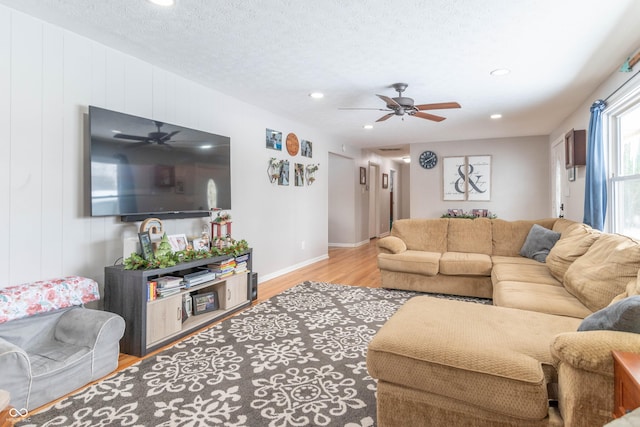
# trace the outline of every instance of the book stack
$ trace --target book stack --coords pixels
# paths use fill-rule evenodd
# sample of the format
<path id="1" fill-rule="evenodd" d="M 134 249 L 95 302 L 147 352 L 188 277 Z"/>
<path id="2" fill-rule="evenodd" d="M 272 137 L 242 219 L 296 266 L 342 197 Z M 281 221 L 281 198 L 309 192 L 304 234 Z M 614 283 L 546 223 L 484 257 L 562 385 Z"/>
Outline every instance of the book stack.
<path id="1" fill-rule="evenodd" d="M 156 290 L 156 294 L 158 298 L 165 297 L 170 295 L 177 294 L 183 286 L 183 280 L 181 277 L 171 276 L 163 276 L 156 279 L 157 285 Z"/>
<path id="2" fill-rule="evenodd" d="M 249 258 L 249 254 L 247 253 L 236 257 L 235 262 L 236 260 L 235 273 L 237 274 L 246 272 L 248 269 L 248 265 L 247 263 Z"/>
<path id="3" fill-rule="evenodd" d="M 154 281 L 151 281 L 147 282 L 147 301 L 151 301 L 156 299 L 157 297 L 157 283 L 154 279 Z"/>
<path id="4" fill-rule="evenodd" d="M 224 260 L 208 265 L 209 270 L 215 273 L 217 278 L 224 278 L 229 276 L 233 274 L 236 266 L 236 262 L 234 258 L 231 258 Z"/>

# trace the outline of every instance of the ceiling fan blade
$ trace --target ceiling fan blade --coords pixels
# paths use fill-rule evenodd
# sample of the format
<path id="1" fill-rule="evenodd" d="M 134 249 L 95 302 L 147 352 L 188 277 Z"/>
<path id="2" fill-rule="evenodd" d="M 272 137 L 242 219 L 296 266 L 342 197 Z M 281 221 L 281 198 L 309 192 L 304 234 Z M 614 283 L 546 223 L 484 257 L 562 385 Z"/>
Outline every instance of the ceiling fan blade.
<path id="1" fill-rule="evenodd" d="M 394 115 L 396 114 L 394 113 L 390 113 L 383 116 L 377 120 L 376 121 L 376 122 L 380 122 L 384 121 L 388 119 Z"/>
<path id="2" fill-rule="evenodd" d="M 401 105 L 391 98 L 386 96 L 377 94 L 376 96 L 377 96 L 385 102 L 387 106 L 392 107 L 401 107 Z"/>
<path id="3" fill-rule="evenodd" d="M 177 130 L 165 135 L 161 138 L 160 139 L 161 142 L 165 142 L 171 140 L 171 138 L 181 131 Z"/>
<path id="4" fill-rule="evenodd" d="M 392 111 L 388 109 L 376 108 L 356 108 L 340 107 L 337 109 L 342 110 L 368 110 L 387 111 Z"/>
<path id="5" fill-rule="evenodd" d="M 150 139 L 146 136 L 130 135 L 126 134 L 118 133 L 113 136 L 113 137 L 119 139 L 124 139 L 136 141 L 141 141 L 145 142 L 149 140 Z"/>
<path id="6" fill-rule="evenodd" d="M 460 104 L 456 102 L 447 102 L 443 103 L 438 103 L 424 104 L 416 105 L 415 108 L 420 111 L 425 110 L 446 109 L 457 108 L 461 108 Z"/>
<path id="7" fill-rule="evenodd" d="M 421 112 L 416 112 L 414 114 L 410 114 L 413 116 L 418 117 L 425 119 L 430 120 L 437 122 L 440 122 L 446 119 L 445 117 L 435 115 L 427 113 Z"/>

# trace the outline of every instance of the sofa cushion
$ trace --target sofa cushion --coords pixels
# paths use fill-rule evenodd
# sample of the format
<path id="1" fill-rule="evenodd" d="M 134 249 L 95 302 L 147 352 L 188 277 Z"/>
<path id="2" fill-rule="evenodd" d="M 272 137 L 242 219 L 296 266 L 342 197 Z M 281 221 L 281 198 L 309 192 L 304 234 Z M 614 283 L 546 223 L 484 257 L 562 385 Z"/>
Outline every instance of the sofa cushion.
<path id="1" fill-rule="evenodd" d="M 562 285 L 559 281 L 552 276 L 545 265 L 534 261 L 534 264 L 502 264 L 494 265 L 491 273 L 492 281 L 494 286 L 498 283 L 504 281 L 511 281 L 535 283 L 548 285 L 552 285 L 561 287 Z"/>
<path id="2" fill-rule="evenodd" d="M 442 218 L 440 219 L 403 219 L 394 221 L 391 232 L 391 235 L 399 238 L 404 241 L 408 250 L 435 252 L 447 252 L 447 241 L 448 219 Z"/>
<path id="3" fill-rule="evenodd" d="M 640 295 L 628 297 L 604 308 L 586 317 L 579 326 L 578 331 L 603 330 L 608 330 L 625 332 L 640 333 Z"/>
<path id="4" fill-rule="evenodd" d="M 593 229 L 587 225 L 579 223 L 575 223 L 565 229 L 562 233 L 560 238 L 550 251 L 546 259 L 546 263 L 552 275 L 562 282 L 564 280 L 564 276 L 570 265 L 578 258 L 586 253 L 586 252 L 602 233 Z"/>
<path id="5" fill-rule="evenodd" d="M 491 259 L 494 266 L 500 264 L 510 264 L 533 265 L 540 265 L 537 261 L 524 257 L 517 255 L 519 256 L 491 256 Z"/>
<path id="6" fill-rule="evenodd" d="M 492 219 L 492 255 L 509 256 L 518 256 L 520 251 L 533 224 L 538 224 L 550 229 L 557 219 L 552 218 L 532 221 L 528 220 L 514 221 L 509 221 L 498 219 Z"/>
<path id="7" fill-rule="evenodd" d="M 377 262 L 380 269 L 399 272 L 416 273 L 434 277 L 439 271 L 439 261 L 442 254 L 435 252 L 431 252 L 411 250 L 406 251 L 398 254 L 388 254 L 382 253 L 378 254 Z"/>
<path id="8" fill-rule="evenodd" d="M 557 333 L 577 330 L 580 320 L 520 310 L 422 296 L 413 298 L 401 307 L 383 326 L 369 344 L 367 355 L 367 367 L 371 376 L 380 380 L 466 402 L 470 405 L 527 420 L 542 420 L 548 415 L 547 383 L 555 380 L 549 344 Z"/>
<path id="9" fill-rule="evenodd" d="M 508 307 L 555 315 L 566 316 L 582 319 L 593 313 L 562 286 L 547 285 L 536 283 L 530 283 L 514 281 L 502 281 L 494 285 L 493 290 L 493 303 L 497 306 Z"/>
<path id="10" fill-rule="evenodd" d="M 640 243 L 629 237 L 616 234 L 603 234 L 593 244 L 586 253 L 571 264 L 564 277 L 564 284 L 567 290 L 591 310 L 595 312 L 605 307 L 619 294 L 625 291 L 627 284 L 636 277 L 640 268 Z"/>
<path id="11" fill-rule="evenodd" d="M 452 252 L 456 252 L 473 253 L 491 255 L 492 249 L 491 228 L 492 230 L 491 220 L 487 218 L 467 219 L 460 218 L 456 219 L 450 219 L 448 225 L 447 251 Z"/>
<path id="12" fill-rule="evenodd" d="M 439 273 L 446 275 L 460 275 L 483 276 L 490 276 L 491 274 L 492 264 L 490 256 L 485 254 L 473 253 L 450 252 L 446 252 L 440 257 Z"/>
<path id="13" fill-rule="evenodd" d="M 575 221 L 564 218 L 558 218 L 554 223 L 552 228 L 550 228 L 554 231 L 559 233 L 563 233 L 567 228 L 577 224 Z"/>
<path id="14" fill-rule="evenodd" d="M 547 256 L 550 250 L 560 238 L 561 234 L 548 229 L 536 224 L 534 224 L 528 234 L 524 244 L 520 250 L 520 255 L 533 259 L 539 262 L 544 263 Z"/>

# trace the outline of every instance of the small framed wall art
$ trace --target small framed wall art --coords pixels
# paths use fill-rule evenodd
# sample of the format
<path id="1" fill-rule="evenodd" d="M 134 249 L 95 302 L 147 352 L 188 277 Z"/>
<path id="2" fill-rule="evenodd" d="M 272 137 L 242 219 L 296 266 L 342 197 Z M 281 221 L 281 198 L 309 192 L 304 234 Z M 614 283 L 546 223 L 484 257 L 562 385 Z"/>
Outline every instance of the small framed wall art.
<path id="1" fill-rule="evenodd" d="M 304 157 L 312 158 L 312 142 L 304 139 L 301 142 L 301 146 L 300 151 L 301 149 L 301 155 Z"/>
<path id="2" fill-rule="evenodd" d="M 364 167 L 360 167 L 359 170 L 360 171 L 359 176 L 359 183 L 362 185 L 366 185 L 366 168 Z"/>
<path id="3" fill-rule="evenodd" d="M 389 178 L 388 174 L 384 173 L 382 175 L 382 187 L 383 189 L 387 189 L 389 186 Z"/>
<path id="4" fill-rule="evenodd" d="M 266 148 L 281 151 L 282 149 L 282 132 L 267 128 L 265 138 L 266 144 Z"/>

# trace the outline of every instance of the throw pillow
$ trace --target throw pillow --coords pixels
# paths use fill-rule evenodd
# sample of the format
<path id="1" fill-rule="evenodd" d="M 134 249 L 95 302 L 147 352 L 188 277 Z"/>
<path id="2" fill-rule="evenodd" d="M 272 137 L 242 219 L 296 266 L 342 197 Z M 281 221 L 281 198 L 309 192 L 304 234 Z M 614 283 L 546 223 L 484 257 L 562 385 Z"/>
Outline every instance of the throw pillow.
<path id="1" fill-rule="evenodd" d="M 626 298 L 591 314 L 584 319 L 579 326 L 578 331 L 603 330 L 621 331 L 625 332 L 640 333 L 640 295 Z"/>
<path id="2" fill-rule="evenodd" d="M 561 234 L 548 229 L 537 224 L 534 224 L 531 229 L 520 251 L 520 255 L 544 263 L 548 254 L 551 249 L 559 239 Z"/>

